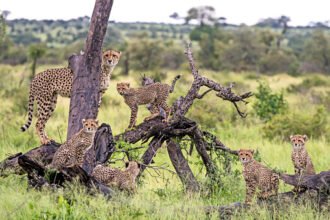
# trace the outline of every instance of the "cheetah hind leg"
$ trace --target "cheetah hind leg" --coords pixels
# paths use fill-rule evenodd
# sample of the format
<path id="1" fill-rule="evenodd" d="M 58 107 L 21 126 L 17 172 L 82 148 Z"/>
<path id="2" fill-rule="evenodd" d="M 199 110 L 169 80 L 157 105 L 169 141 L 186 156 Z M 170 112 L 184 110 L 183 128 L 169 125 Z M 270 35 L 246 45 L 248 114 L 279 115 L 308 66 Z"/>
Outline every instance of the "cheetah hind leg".
<path id="1" fill-rule="evenodd" d="M 38 119 L 36 125 L 36 127 L 37 133 L 40 139 L 42 144 L 45 145 L 49 144 L 52 140 L 48 137 L 45 131 L 45 126 L 52 114 L 55 109 L 57 101 L 57 96 L 58 95 L 54 94 L 50 102 L 45 101 L 40 99 L 38 101 L 37 99 L 38 109 Z"/>
<path id="2" fill-rule="evenodd" d="M 158 116 L 159 114 L 160 116 L 159 107 L 160 106 L 153 104 L 152 104 L 149 106 L 150 108 L 151 115 L 145 118 L 144 121 L 148 121 Z"/>

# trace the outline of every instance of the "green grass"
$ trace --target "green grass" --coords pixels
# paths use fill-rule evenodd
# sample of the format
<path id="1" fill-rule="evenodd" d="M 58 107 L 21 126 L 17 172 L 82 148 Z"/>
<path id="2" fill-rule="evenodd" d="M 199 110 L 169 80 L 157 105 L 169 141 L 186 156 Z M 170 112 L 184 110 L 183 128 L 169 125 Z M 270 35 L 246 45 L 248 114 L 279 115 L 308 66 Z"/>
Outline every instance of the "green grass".
<path id="1" fill-rule="evenodd" d="M 101 195 L 90 195 L 84 192 L 84 188 L 77 183 L 56 191 L 45 189 L 41 191 L 27 190 L 26 176 L 11 175 L 5 178 L 0 177 L 0 219 L 203 219 L 207 218 L 218 219 L 217 213 L 206 216 L 203 207 L 211 205 L 223 205 L 238 201 L 244 201 L 245 193 L 244 181 L 242 175 L 230 175 L 222 177 L 222 187 L 214 188 L 214 192 L 210 194 L 206 186 L 201 192 L 192 195 L 184 193 L 181 183 L 177 176 L 164 170 L 160 170 L 161 176 L 149 167 L 144 174 L 136 194 L 132 196 L 119 192 L 112 199 L 107 200 Z M 198 122 L 202 128 L 216 134 L 221 141 L 232 149 L 247 148 L 258 149 L 262 162 L 273 168 L 279 169 L 289 173 L 293 173 L 293 167 L 290 156 L 291 148 L 289 141 L 272 141 L 264 138 L 262 134 L 263 122 L 257 119 L 253 111 L 252 105 L 254 98 L 249 99 L 252 103 L 246 107 L 242 106 L 249 114 L 245 120 L 238 117 L 232 104 L 221 100 L 211 93 L 202 100 L 197 100 L 187 115 Z M 1 104 L 0 115 L 0 160 L 11 154 L 21 151 L 25 152 L 39 144 L 33 125 L 26 133 L 21 133 L 19 129 L 27 120 L 26 107 L 28 96 L 28 66 L 19 66 L 15 67 L 0 65 L 0 100 Z M 261 76 L 254 73 L 222 73 L 200 70 L 201 73 L 225 85 L 230 82 L 237 82 L 236 92 L 255 91 L 258 85 L 258 81 L 267 81 L 272 89 L 276 91 L 283 91 L 289 104 L 289 111 L 297 110 L 305 111 L 318 107 L 307 100 L 309 94 L 289 93 L 285 90 L 292 84 L 300 84 L 307 76 L 293 77 L 286 74 L 281 74 L 273 76 Z M 99 114 L 99 120 L 112 126 L 114 135 L 123 132 L 128 125 L 130 113 L 129 108 L 124 104 L 123 99 L 117 92 L 115 86 L 118 81 L 129 81 L 136 87 L 139 83 L 139 73 L 133 73 L 128 77 L 116 76 L 105 95 Z M 54 114 L 47 124 L 46 130 L 49 136 L 60 142 L 64 140 L 66 135 L 69 100 L 65 98 L 60 98 Z M 307 143 L 307 147 L 317 172 L 328 170 L 330 166 L 328 143 L 325 137 L 329 134 L 325 134 L 318 139 L 312 139 Z M 317 212 L 308 205 L 304 206 L 292 204 L 284 210 L 277 210 L 273 217 L 280 219 L 329 219 L 329 213 Z M 167 77 L 164 82 L 170 83 L 175 75 L 179 73 L 183 75 L 169 101 L 171 103 L 178 97 L 185 94 L 193 77 L 188 71 L 167 72 Z M 233 219 L 272 219 L 272 210 L 260 207 L 253 207 L 249 212 L 234 215 Z M 196 177 L 205 187 L 208 182 L 195 149 L 193 155 L 189 156 L 184 152 Z M 169 169 L 174 170 L 168 157 L 165 146 L 160 149 L 155 158 L 155 165 L 167 164 Z M 149 114 L 142 106 L 139 110 L 138 124 Z M 280 192 L 289 191 L 292 187 L 280 183 Z M 240 172 L 242 168 L 239 163 L 233 162 L 233 169 Z M 114 166 L 121 167 L 125 165 L 119 160 Z M 122 154 L 116 153 L 112 158 L 123 158 Z M 43 70 L 51 66 L 39 66 L 38 71 Z M 317 90 L 329 91 L 329 87 L 321 87 Z M 327 81 L 330 77 L 321 76 Z M 143 149 L 137 153 L 143 154 Z M 118 68 L 114 74 L 119 73 Z"/>

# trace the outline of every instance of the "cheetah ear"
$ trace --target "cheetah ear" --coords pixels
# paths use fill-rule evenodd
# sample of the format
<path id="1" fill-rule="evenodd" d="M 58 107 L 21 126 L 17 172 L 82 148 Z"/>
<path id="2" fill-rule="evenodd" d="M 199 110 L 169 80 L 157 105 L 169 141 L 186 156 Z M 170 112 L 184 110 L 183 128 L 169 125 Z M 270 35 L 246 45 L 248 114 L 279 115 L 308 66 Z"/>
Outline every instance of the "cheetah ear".
<path id="1" fill-rule="evenodd" d="M 289 136 L 290 140 L 293 140 L 291 139 L 295 136 L 291 135 L 290 134 L 290 138 Z"/>
<path id="2" fill-rule="evenodd" d="M 118 51 L 119 55 L 119 58 L 121 56 L 122 52 L 120 51 Z"/>
<path id="3" fill-rule="evenodd" d="M 98 122 L 98 119 L 95 119 L 95 123 L 98 124 L 99 120 Z"/>
<path id="4" fill-rule="evenodd" d="M 128 168 L 129 164 L 130 163 L 126 161 L 125 163 L 125 167 Z"/>
<path id="5" fill-rule="evenodd" d="M 303 135 L 303 138 L 305 142 L 308 141 L 308 137 L 305 133 L 305 135 Z"/>
<path id="6" fill-rule="evenodd" d="M 255 151 L 256 150 L 250 150 L 251 154 L 254 155 Z"/>
<path id="7" fill-rule="evenodd" d="M 86 121 L 86 119 L 82 119 L 82 120 L 83 125 Z"/>

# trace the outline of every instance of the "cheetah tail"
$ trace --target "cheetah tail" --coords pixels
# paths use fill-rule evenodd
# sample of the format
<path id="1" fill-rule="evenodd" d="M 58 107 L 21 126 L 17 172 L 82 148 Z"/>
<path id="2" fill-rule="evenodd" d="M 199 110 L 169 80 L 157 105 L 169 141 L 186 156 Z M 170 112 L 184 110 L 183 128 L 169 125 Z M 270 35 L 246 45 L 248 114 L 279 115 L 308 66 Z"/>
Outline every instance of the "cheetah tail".
<path id="1" fill-rule="evenodd" d="M 21 127 L 21 131 L 23 132 L 27 130 L 30 126 L 32 122 L 33 113 L 34 97 L 30 92 L 28 107 L 28 121 Z"/>
<path id="2" fill-rule="evenodd" d="M 172 93 L 174 90 L 175 85 L 177 80 L 180 79 L 181 75 L 178 75 L 173 79 L 171 87 L 169 92 Z"/>

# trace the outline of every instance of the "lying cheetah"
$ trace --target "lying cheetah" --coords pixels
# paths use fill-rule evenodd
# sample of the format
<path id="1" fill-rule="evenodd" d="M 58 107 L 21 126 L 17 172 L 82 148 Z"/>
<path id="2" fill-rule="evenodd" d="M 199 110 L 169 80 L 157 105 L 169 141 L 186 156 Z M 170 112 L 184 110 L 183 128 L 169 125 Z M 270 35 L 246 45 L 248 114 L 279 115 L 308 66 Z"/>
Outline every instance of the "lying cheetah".
<path id="1" fill-rule="evenodd" d="M 92 145 L 94 138 L 95 133 L 98 127 L 98 120 L 92 119 L 82 119 L 83 128 L 70 139 L 60 146 L 58 150 L 55 153 L 52 161 L 48 168 L 54 168 L 58 170 L 62 168 L 77 165 L 79 166 L 83 163 L 84 155 L 88 148 Z"/>
<path id="2" fill-rule="evenodd" d="M 144 120 L 149 120 L 159 115 L 162 108 L 165 112 L 166 117 L 165 120 L 166 122 L 170 113 L 170 109 L 166 103 L 169 93 L 173 92 L 174 86 L 176 82 L 179 77 L 176 77 L 173 81 L 171 86 L 167 84 L 159 83 L 158 82 L 138 88 L 130 88 L 130 83 L 123 82 L 121 83 L 117 83 L 117 90 L 120 95 L 124 97 L 125 103 L 130 107 L 131 111 L 131 115 L 130 122 L 128 127 L 129 129 L 134 127 L 136 123 L 137 114 L 139 105 L 145 105 L 150 104 L 150 112 L 153 114 Z"/>
<path id="3" fill-rule="evenodd" d="M 97 165 L 94 169 L 92 173 L 92 176 L 97 180 L 104 184 L 109 186 L 113 186 L 117 187 L 122 190 L 126 190 L 130 192 L 135 192 L 136 188 L 136 184 L 135 181 L 140 171 L 140 167 L 138 163 L 134 161 L 129 161 L 131 162 L 126 163 L 126 169 L 123 171 L 120 170 L 115 168 L 107 167 L 103 165 Z"/>
<path id="4" fill-rule="evenodd" d="M 273 195 L 277 195 L 279 184 L 279 176 L 272 171 L 268 168 L 254 160 L 253 156 L 254 150 L 244 149 L 239 149 L 239 158 L 242 163 L 244 168 L 243 170 L 243 174 L 246 184 L 246 198 L 245 203 L 250 204 L 257 190 L 259 190 L 256 197 L 263 199 L 267 198 Z"/>
<path id="5" fill-rule="evenodd" d="M 21 127 L 21 129 L 24 133 L 30 126 L 32 121 L 34 100 L 36 100 L 37 104 L 37 118 L 36 127 L 37 133 L 40 139 L 42 144 L 48 144 L 50 141 L 45 131 L 45 126 L 52 114 L 55 109 L 57 101 L 57 96 L 60 95 L 64 97 L 71 97 L 71 92 L 73 77 L 73 71 L 69 68 L 59 68 L 57 69 L 49 69 L 36 75 L 32 81 L 30 86 L 30 90 L 28 112 L 28 120 L 26 124 Z M 112 71 L 118 63 L 121 53 L 113 50 L 108 50 L 103 53 L 102 57 L 102 61 L 100 81 L 100 101 L 103 94 L 109 86 Z"/>

